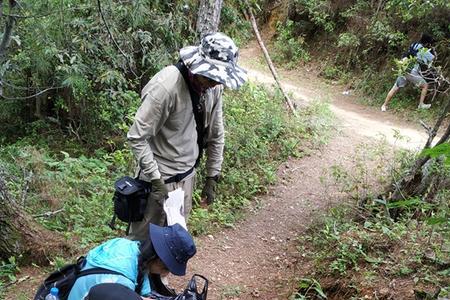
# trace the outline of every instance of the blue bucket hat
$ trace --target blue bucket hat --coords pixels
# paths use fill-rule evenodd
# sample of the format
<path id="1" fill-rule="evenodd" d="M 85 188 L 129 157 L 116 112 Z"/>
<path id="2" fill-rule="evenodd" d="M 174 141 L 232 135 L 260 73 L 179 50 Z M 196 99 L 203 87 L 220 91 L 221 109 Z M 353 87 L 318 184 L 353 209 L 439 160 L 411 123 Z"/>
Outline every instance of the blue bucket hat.
<path id="1" fill-rule="evenodd" d="M 196 251 L 196 247 L 191 235 L 179 224 L 177 223 L 171 226 L 161 227 L 151 223 L 149 226 L 149 232 L 152 243 L 158 256 L 167 267 L 170 272 L 175 275 L 182 276 L 186 274 L 186 266 L 189 259 L 195 255 Z"/>

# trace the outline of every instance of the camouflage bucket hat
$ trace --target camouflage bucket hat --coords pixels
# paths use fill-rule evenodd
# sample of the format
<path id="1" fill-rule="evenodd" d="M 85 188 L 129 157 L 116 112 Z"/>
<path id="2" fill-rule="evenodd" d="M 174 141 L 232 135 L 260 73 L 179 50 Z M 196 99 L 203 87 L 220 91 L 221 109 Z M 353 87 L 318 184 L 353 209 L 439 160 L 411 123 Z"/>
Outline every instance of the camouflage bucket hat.
<path id="1" fill-rule="evenodd" d="M 238 89 L 247 79 L 247 75 L 245 70 L 237 66 L 238 49 L 232 40 L 226 35 L 222 33 L 207 34 L 201 41 L 200 46 L 190 46 L 180 49 L 180 57 L 188 69 L 194 74 L 201 75 L 220 83 L 231 89 Z"/>

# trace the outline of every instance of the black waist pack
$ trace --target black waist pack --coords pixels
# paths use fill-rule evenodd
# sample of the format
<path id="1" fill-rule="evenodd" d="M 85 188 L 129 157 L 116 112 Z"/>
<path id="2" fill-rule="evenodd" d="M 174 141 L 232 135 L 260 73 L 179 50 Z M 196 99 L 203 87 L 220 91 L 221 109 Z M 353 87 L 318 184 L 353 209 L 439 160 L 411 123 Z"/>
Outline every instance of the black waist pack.
<path id="1" fill-rule="evenodd" d="M 151 191 L 151 183 L 125 176 L 115 182 L 115 191 L 113 199 L 114 203 L 114 213 L 120 220 L 128 223 L 133 222 L 142 221 L 147 204 L 147 199 Z"/>

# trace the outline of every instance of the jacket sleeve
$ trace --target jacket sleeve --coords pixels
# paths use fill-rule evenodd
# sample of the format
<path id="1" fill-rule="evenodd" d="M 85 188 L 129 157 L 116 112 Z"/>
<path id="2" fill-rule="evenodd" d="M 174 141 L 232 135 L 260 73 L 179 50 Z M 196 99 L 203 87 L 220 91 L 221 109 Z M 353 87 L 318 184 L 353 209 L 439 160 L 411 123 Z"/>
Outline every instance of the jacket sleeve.
<path id="1" fill-rule="evenodd" d="M 213 89 L 211 94 L 212 94 L 210 99 L 212 105 L 210 113 L 206 113 L 210 120 L 207 120 L 208 127 L 207 138 L 207 147 L 206 152 L 207 156 L 206 165 L 206 176 L 211 177 L 215 176 L 220 174 L 223 160 L 224 140 L 224 125 L 223 121 L 222 98 L 223 89 L 221 86 Z"/>
<path id="2" fill-rule="evenodd" d="M 146 276 L 144 276 L 144 280 L 141 292 L 141 295 L 145 297 L 150 295 L 151 291 L 150 280 L 149 282 L 149 278 L 146 274 Z"/>
<path id="3" fill-rule="evenodd" d="M 128 141 L 138 165 L 143 174 L 140 178 L 148 181 L 161 178 L 157 163 L 154 158 L 153 152 L 150 145 L 150 141 L 159 131 L 167 119 L 170 111 L 170 95 L 161 85 L 157 83 L 149 83 L 144 89 L 142 93 L 142 103 L 135 116 L 134 123 L 130 128 L 127 135 Z"/>

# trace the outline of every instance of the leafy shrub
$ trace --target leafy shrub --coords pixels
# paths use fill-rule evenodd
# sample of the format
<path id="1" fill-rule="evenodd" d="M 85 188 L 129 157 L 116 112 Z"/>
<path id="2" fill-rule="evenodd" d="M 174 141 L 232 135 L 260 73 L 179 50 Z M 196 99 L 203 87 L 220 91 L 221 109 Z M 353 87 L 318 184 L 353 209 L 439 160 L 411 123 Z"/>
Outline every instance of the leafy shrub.
<path id="1" fill-rule="evenodd" d="M 250 22 L 242 18 L 242 9 L 244 9 L 244 4 L 240 1 L 234 0 L 232 1 L 227 1 L 224 5 L 221 12 L 220 29 L 222 31 L 231 37 L 233 37 L 233 41 L 239 46 L 245 45 L 248 40 L 252 38 L 252 34 L 253 34 Z"/>
<path id="2" fill-rule="evenodd" d="M 20 271 L 20 270 L 17 264 L 15 257 L 11 257 L 6 261 L 0 261 L 0 297 L 3 297 L 5 283 L 12 282 L 16 281 L 16 276 L 15 274 Z"/>
<path id="3" fill-rule="evenodd" d="M 286 24 L 278 23 L 277 26 L 277 37 L 274 44 L 275 50 L 276 50 L 274 58 L 275 62 L 284 64 L 288 68 L 293 68 L 297 67 L 300 62 L 305 62 L 310 60 L 309 53 L 305 49 L 305 45 L 303 37 L 294 35 L 294 21 L 288 20 Z"/>
<path id="4" fill-rule="evenodd" d="M 332 32 L 335 28 L 336 24 L 332 19 L 333 10 L 332 12 L 330 1 L 324 0 L 294 0 L 293 2 L 299 11 L 307 13 L 309 18 L 314 24 L 323 29 L 327 32 Z"/>
<path id="5" fill-rule="evenodd" d="M 45 227 L 63 233 L 69 238 L 79 237 L 81 246 L 86 246 L 93 242 L 98 242 L 115 234 L 106 225 L 112 214 L 112 197 L 114 181 L 123 174 L 131 174 L 131 152 L 127 150 L 118 150 L 111 154 L 99 151 L 92 157 L 81 155 L 77 157 L 71 157 L 68 152 L 53 153 L 45 148 L 38 148 L 31 146 L 25 146 L 19 144 L 1 148 L 0 156 L 6 163 L 13 154 L 16 169 L 8 168 L 10 177 L 16 180 L 8 180 L 12 195 L 17 199 L 23 198 L 23 204 L 29 213 L 39 216 L 49 211 L 61 211 L 52 218 L 37 218 Z M 29 185 L 29 190 L 24 199 L 22 195 L 24 185 Z M 27 183 L 27 178 L 22 176 L 22 172 L 30 175 Z"/>
<path id="6" fill-rule="evenodd" d="M 341 33 L 338 38 L 338 47 L 356 47 L 360 46 L 360 40 L 358 36 L 354 34 L 349 32 L 344 32 L 346 33 Z"/>

